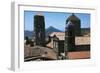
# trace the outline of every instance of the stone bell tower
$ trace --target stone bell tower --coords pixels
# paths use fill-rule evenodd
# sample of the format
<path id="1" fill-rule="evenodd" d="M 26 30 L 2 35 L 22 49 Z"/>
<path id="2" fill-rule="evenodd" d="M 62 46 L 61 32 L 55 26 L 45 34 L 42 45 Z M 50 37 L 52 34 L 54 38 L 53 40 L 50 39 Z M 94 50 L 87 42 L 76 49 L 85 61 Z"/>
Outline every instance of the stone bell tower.
<path id="1" fill-rule="evenodd" d="M 38 14 L 34 16 L 34 26 L 35 40 L 35 45 L 44 46 L 45 46 L 45 21 L 44 16 L 39 14 L 38 16 Z"/>

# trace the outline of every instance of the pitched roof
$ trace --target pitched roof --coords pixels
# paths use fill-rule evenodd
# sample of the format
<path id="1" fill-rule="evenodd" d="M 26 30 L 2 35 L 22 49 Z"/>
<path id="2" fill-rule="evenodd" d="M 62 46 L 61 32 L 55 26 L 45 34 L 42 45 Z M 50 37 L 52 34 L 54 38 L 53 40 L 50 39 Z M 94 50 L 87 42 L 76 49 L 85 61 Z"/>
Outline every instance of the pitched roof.
<path id="1" fill-rule="evenodd" d="M 59 40 L 64 40 L 65 38 L 65 32 L 53 32 L 53 34 L 52 32 L 50 36 L 53 37 L 55 34 L 58 39 L 59 37 Z"/>

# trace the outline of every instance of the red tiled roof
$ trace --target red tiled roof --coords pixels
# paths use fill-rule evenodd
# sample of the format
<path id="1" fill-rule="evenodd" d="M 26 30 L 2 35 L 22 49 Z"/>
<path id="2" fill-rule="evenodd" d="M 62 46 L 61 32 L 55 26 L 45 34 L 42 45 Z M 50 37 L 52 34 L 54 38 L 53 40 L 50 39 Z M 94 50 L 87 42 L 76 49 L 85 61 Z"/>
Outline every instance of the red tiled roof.
<path id="1" fill-rule="evenodd" d="M 82 51 L 78 52 L 68 52 L 67 56 L 68 56 L 69 59 L 85 59 L 90 58 L 90 51 Z"/>

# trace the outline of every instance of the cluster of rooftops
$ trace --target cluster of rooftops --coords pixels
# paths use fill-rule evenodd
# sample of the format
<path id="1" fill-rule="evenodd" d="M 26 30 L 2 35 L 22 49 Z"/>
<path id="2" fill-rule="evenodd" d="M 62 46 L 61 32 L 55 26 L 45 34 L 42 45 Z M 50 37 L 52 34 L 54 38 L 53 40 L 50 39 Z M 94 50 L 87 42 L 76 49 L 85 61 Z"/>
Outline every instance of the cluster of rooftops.
<path id="1" fill-rule="evenodd" d="M 68 17 L 68 19 L 66 21 L 66 25 L 65 32 L 54 32 L 49 35 L 50 39 L 49 37 L 49 42 L 47 43 L 45 43 L 45 30 L 44 26 L 45 28 L 44 16 L 41 16 L 37 15 L 36 14 L 35 19 L 36 17 L 34 26 L 35 28 L 35 40 L 32 42 L 35 43 L 34 46 L 31 47 L 31 46 L 25 44 L 24 47 L 25 48 L 24 51 L 24 55 L 25 61 L 36 60 L 51 60 L 64 59 L 71 58 L 69 57 L 68 56 L 68 52 L 73 52 L 75 51 L 79 52 L 80 51 L 84 51 L 89 52 L 90 50 L 90 36 L 87 36 L 81 35 L 81 27 L 80 29 L 81 24 L 81 20 L 76 16 L 75 15 L 73 12 L 72 15 Z M 87 54 L 84 55 L 86 56 L 82 58 L 88 58 L 90 57 L 90 54 L 85 55 Z M 69 49 L 70 47 L 72 50 L 70 51 Z M 74 51 L 72 48 L 76 49 Z M 66 51 L 67 48 L 68 50 Z M 56 42 L 55 40 L 56 38 Z M 81 58 L 83 57 L 79 57 Z M 72 54 L 71 55 L 72 57 Z"/>

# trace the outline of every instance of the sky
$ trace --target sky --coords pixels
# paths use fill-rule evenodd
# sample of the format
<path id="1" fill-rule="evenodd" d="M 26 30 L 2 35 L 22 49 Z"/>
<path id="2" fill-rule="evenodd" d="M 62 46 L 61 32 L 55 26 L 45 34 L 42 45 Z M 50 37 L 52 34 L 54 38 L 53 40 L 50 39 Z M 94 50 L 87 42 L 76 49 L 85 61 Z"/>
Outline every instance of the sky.
<path id="1" fill-rule="evenodd" d="M 61 12 L 41 12 L 42 16 L 43 14 L 45 18 L 45 28 L 47 28 L 51 26 L 52 26 L 62 31 L 66 30 L 65 29 L 66 22 L 67 18 L 73 13 L 69 13 L 65 12 L 67 13 Z M 33 31 L 34 29 L 33 25 L 34 27 L 34 15 L 35 15 L 39 12 L 31 11 L 24 11 L 24 26 L 25 30 Z M 75 14 L 81 21 L 81 28 L 89 28 L 90 26 L 90 14 L 80 13 L 75 13 Z"/>

